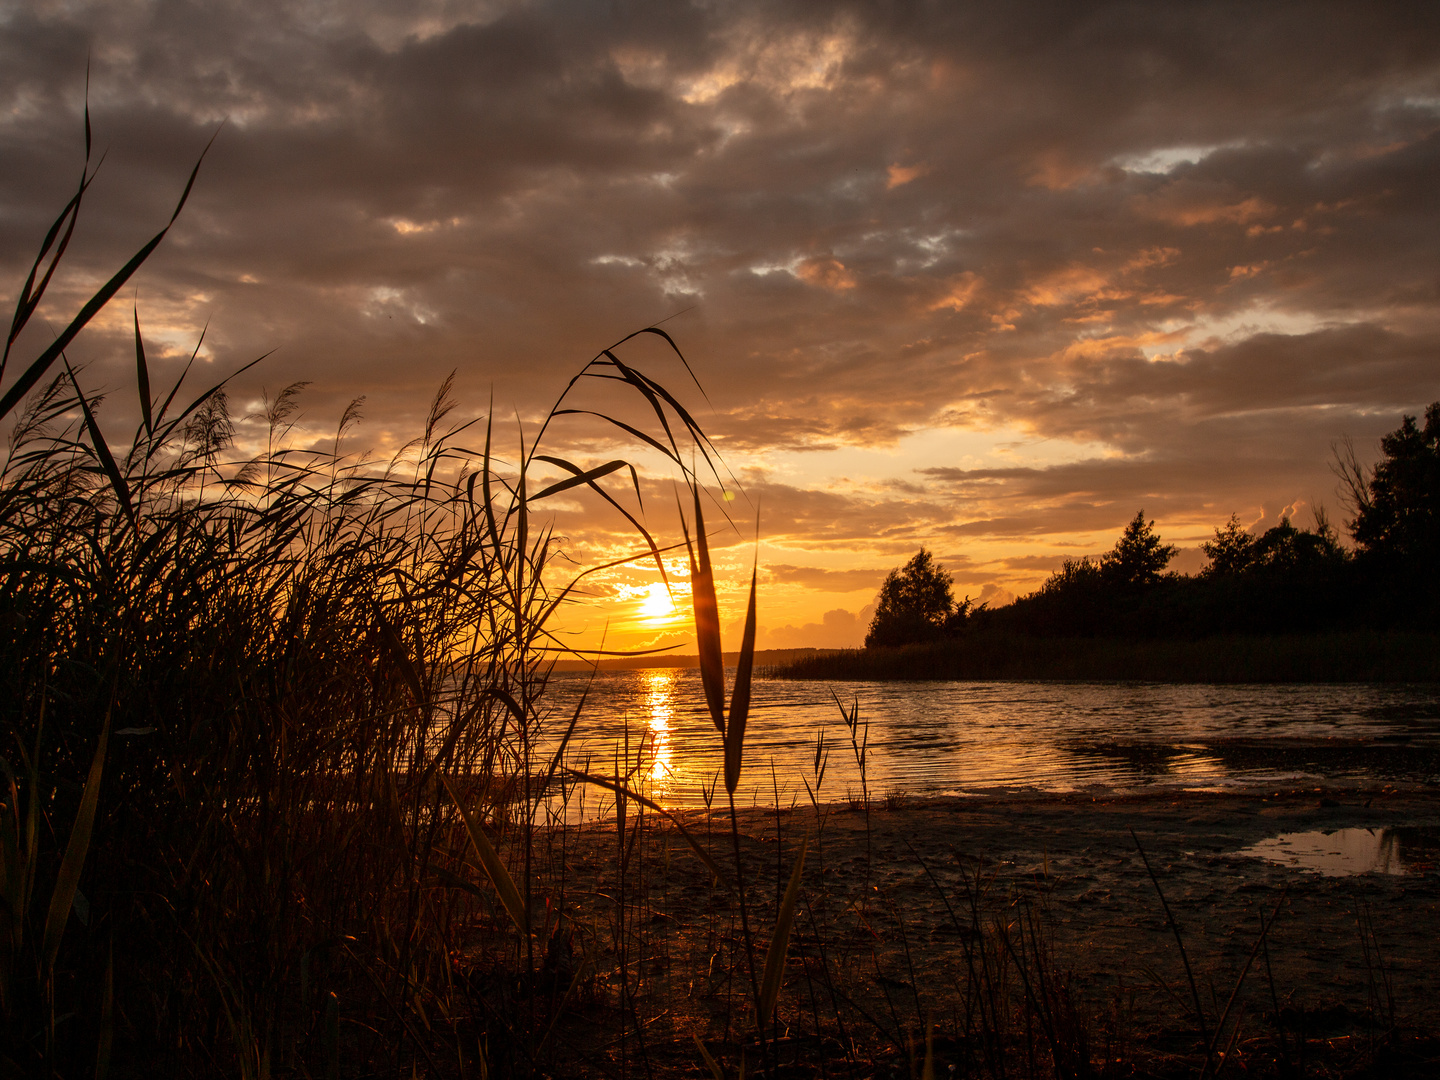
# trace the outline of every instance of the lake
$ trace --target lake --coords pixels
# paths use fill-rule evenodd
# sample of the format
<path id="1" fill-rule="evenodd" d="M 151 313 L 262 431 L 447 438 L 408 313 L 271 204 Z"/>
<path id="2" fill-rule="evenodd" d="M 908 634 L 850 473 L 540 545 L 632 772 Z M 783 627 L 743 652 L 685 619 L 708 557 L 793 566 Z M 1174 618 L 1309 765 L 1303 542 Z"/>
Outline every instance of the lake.
<path id="1" fill-rule="evenodd" d="M 1000 682 L 816 682 L 764 679 L 755 682 L 738 799 L 745 804 L 806 803 L 816 784 L 816 741 L 823 736 L 820 799 L 832 803 L 861 796 L 862 782 L 855 743 L 864 745 L 865 785 L 871 798 L 1041 791 L 1210 790 L 1348 782 L 1440 783 L 1440 688 L 1432 684 L 1207 684 Z M 655 800 L 673 808 L 703 805 L 723 766 L 719 735 L 709 717 L 696 669 L 649 669 L 598 673 L 569 753 L 571 763 L 609 774 L 624 772 Z M 547 732 L 558 738 L 590 676 L 554 674 L 549 692 Z M 846 709 L 859 708 L 854 742 L 835 697 Z"/>

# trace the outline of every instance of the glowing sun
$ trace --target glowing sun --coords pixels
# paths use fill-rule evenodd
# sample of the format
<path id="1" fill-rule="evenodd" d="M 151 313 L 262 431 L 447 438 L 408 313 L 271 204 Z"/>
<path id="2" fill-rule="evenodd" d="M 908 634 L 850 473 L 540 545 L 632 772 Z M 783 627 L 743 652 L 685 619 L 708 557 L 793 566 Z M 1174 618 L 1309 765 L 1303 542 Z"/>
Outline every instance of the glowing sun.
<path id="1" fill-rule="evenodd" d="M 674 614 L 675 609 L 668 591 L 663 583 L 654 583 L 647 587 L 639 602 L 639 616 L 648 622 L 659 622 L 667 620 Z"/>

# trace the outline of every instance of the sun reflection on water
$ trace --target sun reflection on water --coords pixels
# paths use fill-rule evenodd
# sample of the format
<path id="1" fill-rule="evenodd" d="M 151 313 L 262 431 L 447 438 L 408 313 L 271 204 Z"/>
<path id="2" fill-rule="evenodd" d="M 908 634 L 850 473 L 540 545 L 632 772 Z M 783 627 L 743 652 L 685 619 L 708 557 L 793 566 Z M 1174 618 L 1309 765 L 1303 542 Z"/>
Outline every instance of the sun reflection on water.
<path id="1" fill-rule="evenodd" d="M 673 669 L 652 669 L 643 673 L 641 708 L 643 709 L 647 736 L 646 761 L 642 763 L 645 785 L 652 798 L 665 802 L 673 775 L 672 757 L 673 751 L 672 725 L 674 721 L 675 701 L 679 673 Z"/>

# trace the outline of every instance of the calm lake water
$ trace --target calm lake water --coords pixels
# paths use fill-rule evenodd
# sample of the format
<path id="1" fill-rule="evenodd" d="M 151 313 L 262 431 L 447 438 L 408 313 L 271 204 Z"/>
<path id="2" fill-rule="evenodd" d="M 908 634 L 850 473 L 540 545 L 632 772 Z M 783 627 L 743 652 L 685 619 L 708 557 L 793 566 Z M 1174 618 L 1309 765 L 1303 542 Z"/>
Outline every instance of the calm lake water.
<path id="1" fill-rule="evenodd" d="M 1203 790 L 1345 780 L 1440 783 L 1440 688 L 1433 685 L 1184 685 L 1149 683 L 895 682 L 829 683 L 762 679 L 755 682 L 739 796 L 745 804 L 808 803 L 805 783 L 815 789 L 817 740 L 823 736 L 820 799 L 833 803 L 861 793 L 861 776 L 851 732 L 836 702 L 859 711 L 856 740 L 865 744 L 865 781 L 871 797 L 959 795 L 1015 791 L 1130 791 L 1162 787 Z M 654 798 L 670 807 L 702 806 L 722 767 L 720 740 L 706 710 L 698 671 L 689 668 L 602 672 L 596 677 L 569 753 L 572 763 L 610 774 L 622 771 Z M 556 674 L 548 696 L 551 733 L 562 731 L 589 675 Z"/>

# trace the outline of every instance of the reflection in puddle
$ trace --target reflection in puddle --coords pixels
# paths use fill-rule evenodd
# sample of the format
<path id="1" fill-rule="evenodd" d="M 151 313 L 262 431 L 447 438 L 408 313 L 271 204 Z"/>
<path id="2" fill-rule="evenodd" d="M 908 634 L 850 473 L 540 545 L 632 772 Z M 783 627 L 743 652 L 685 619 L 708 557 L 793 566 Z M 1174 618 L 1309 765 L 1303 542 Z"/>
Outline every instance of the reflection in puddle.
<path id="1" fill-rule="evenodd" d="M 1328 832 L 1314 831 L 1283 834 L 1263 840 L 1242 850 L 1240 854 L 1262 858 L 1278 864 L 1316 872 L 1324 876 L 1346 876 L 1370 873 L 1398 875 L 1420 872 L 1433 868 L 1434 844 L 1418 829 L 1389 829 L 1343 828 Z"/>

